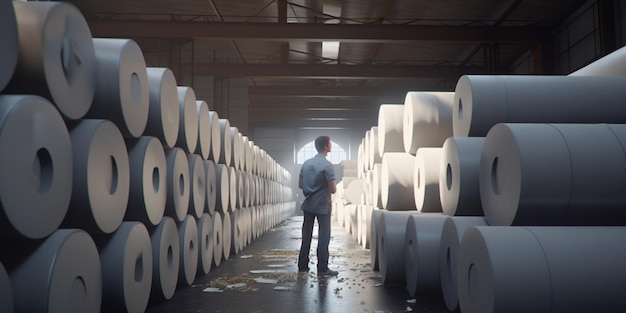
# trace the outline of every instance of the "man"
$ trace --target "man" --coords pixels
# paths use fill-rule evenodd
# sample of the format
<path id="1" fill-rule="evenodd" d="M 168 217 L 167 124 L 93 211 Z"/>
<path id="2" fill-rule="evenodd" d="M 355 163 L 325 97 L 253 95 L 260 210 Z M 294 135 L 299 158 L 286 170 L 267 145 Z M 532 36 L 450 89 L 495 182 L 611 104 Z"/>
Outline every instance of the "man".
<path id="1" fill-rule="evenodd" d="M 299 175 L 298 185 L 303 191 L 305 198 L 301 206 L 304 216 L 304 220 L 302 228 L 302 242 L 298 262 L 299 271 L 304 272 L 308 271 L 309 255 L 313 231 L 314 222 L 316 218 L 318 222 L 317 270 L 318 276 L 334 276 L 339 275 L 337 271 L 332 270 L 328 268 L 329 254 L 329 245 L 331 234 L 331 194 L 335 193 L 337 189 L 333 165 L 326 158 L 327 154 L 331 151 L 332 144 L 328 136 L 319 136 L 315 141 L 315 146 L 318 154 L 312 158 L 304 162 Z"/>

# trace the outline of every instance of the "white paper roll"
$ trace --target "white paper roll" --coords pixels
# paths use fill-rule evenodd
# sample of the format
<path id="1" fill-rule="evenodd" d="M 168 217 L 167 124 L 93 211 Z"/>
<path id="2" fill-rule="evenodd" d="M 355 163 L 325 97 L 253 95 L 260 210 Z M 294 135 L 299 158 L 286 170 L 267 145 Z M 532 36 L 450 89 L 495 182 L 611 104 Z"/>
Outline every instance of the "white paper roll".
<path id="1" fill-rule="evenodd" d="M 241 249 L 243 245 L 241 241 L 242 235 L 242 230 L 240 227 L 240 216 L 242 212 L 240 209 L 230 215 L 230 224 L 232 234 L 230 251 L 234 255 L 238 254 Z"/>
<path id="2" fill-rule="evenodd" d="M 90 108 L 95 93 L 96 66 L 93 42 L 89 27 L 80 11 L 69 2 L 13 2 L 18 26 L 19 52 L 18 60 L 13 77 L 5 89 L 5 93 L 24 94 L 36 94 L 48 99 L 55 105 L 63 116 L 72 120 L 78 119 L 84 116 Z"/>
<path id="3" fill-rule="evenodd" d="M 212 215 L 213 231 L 213 252 L 214 250 L 213 259 L 213 263 L 215 266 L 219 266 L 221 262 L 224 251 L 224 242 L 223 225 L 221 212 L 217 212 Z"/>
<path id="4" fill-rule="evenodd" d="M 72 148 L 68 131 L 59 112 L 46 100 L 37 96 L 17 96 L 1 95 L 0 100 L 0 148 L 0 187 L 0 233 L 6 237 L 18 235 L 34 239 L 47 237 L 57 229 L 66 215 L 72 192 Z"/>
<path id="5" fill-rule="evenodd" d="M 193 282 L 197 273 L 199 249 L 198 242 L 198 231 L 196 219 L 191 214 L 187 214 L 182 222 L 178 223 L 178 230 L 180 246 L 180 264 L 178 278 L 178 286 L 190 286 Z"/>
<path id="6" fill-rule="evenodd" d="M 378 164 L 374 164 L 371 177 L 372 181 L 371 191 L 372 195 L 372 201 L 373 199 L 372 205 L 377 208 L 383 208 L 382 203 L 382 163 Z"/>
<path id="7" fill-rule="evenodd" d="M 453 134 L 452 117 L 452 112 L 454 100 L 454 92 L 408 92 L 405 97 L 404 108 L 403 141 L 405 152 L 415 155 L 419 147 L 441 147 L 445 140 Z"/>
<path id="8" fill-rule="evenodd" d="M 228 188 L 229 192 L 228 210 L 229 212 L 233 212 L 236 210 L 238 203 L 237 204 L 238 198 L 238 194 L 237 175 L 237 171 L 234 167 L 230 166 L 227 169 L 228 174 L 229 186 Z"/>
<path id="9" fill-rule="evenodd" d="M 249 173 L 252 173 L 253 153 L 253 143 L 248 136 L 243 136 L 244 146 L 244 165 L 243 170 Z"/>
<path id="10" fill-rule="evenodd" d="M 215 164 L 216 182 L 216 211 L 221 212 L 226 212 L 229 210 L 230 196 L 230 188 L 229 167 L 223 164 Z"/>
<path id="11" fill-rule="evenodd" d="M 204 275 L 209 273 L 211 269 L 213 261 L 213 257 L 214 253 L 213 248 L 214 243 L 213 238 L 213 222 L 211 216 L 207 213 L 203 213 L 201 217 L 199 218 L 197 223 L 198 235 L 198 275 Z"/>
<path id="12" fill-rule="evenodd" d="M 13 292 L 10 279 L 2 263 L 0 263 L 0 312 L 14 312 L 15 308 L 14 303 Z"/>
<path id="13" fill-rule="evenodd" d="M 458 299 L 458 290 L 457 268 L 460 243 L 464 233 L 469 227 L 476 226 L 487 226 L 486 218 L 480 216 L 453 216 L 446 219 L 443 225 L 438 253 L 439 259 L 439 275 L 444 302 L 447 308 L 452 312 L 458 311 L 459 302 Z"/>
<path id="14" fill-rule="evenodd" d="M 383 208 L 390 211 L 399 211 L 416 210 L 414 195 L 414 177 L 415 157 L 409 153 L 401 152 L 386 152 L 383 156 L 382 164 L 381 197 Z"/>
<path id="15" fill-rule="evenodd" d="M 414 199 L 417 210 L 421 212 L 442 212 L 439 191 L 439 171 L 442 153 L 442 148 L 432 148 L 425 147 L 417 149 L 415 157 L 414 176 Z"/>
<path id="16" fill-rule="evenodd" d="M 400 211 L 398 212 L 384 211 L 380 218 L 380 222 L 377 245 L 381 280 L 384 285 L 389 286 L 405 283 L 405 248 L 404 243 L 406 228 L 409 216 L 420 213 L 414 211 Z"/>
<path id="17" fill-rule="evenodd" d="M 369 151 L 369 155 L 367 158 L 369 162 L 368 169 L 373 169 L 374 165 L 382 162 L 382 157 L 380 152 L 379 143 L 379 129 L 376 125 L 370 128 Z"/>
<path id="18" fill-rule="evenodd" d="M 147 225 L 157 225 L 161 220 L 164 214 L 167 194 L 166 178 L 167 172 L 165 155 L 160 141 L 155 137 L 147 136 L 143 136 L 137 139 L 126 138 L 126 146 L 129 154 L 130 182 L 130 189 L 128 205 L 125 213 L 124 220 L 135 221 L 140 221 Z"/>
<path id="19" fill-rule="evenodd" d="M 102 269 L 102 310 L 106 312 L 135 312 L 140 313 L 145 311 L 149 301 L 153 270 L 153 257 L 150 236 L 145 226 L 139 222 L 127 222 L 122 223 L 112 236 L 104 240 L 98 244 Z"/>
<path id="20" fill-rule="evenodd" d="M 196 154 L 189 154 L 189 162 L 190 176 L 189 176 L 191 191 L 188 214 L 191 214 L 198 219 L 204 211 L 206 202 L 207 184 L 206 174 L 203 160 L 201 156 Z"/>
<path id="21" fill-rule="evenodd" d="M 233 235 L 231 221 L 231 214 L 228 212 L 224 212 L 222 215 L 222 225 L 223 229 L 222 233 L 223 245 L 222 244 L 223 250 L 223 257 L 226 261 L 230 258 L 232 241 L 233 239 Z"/>
<path id="22" fill-rule="evenodd" d="M 204 163 L 205 167 L 206 185 L 207 189 L 206 194 L 205 211 L 212 215 L 215 211 L 216 207 L 217 195 L 217 187 L 218 189 L 217 182 L 216 167 L 215 163 L 211 160 L 205 160 Z"/>
<path id="23" fill-rule="evenodd" d="M 219 119 L 220 135 L 221 149 L 220 147 L 219 161 L 216 163 L 224 164 L 229 167 L 230 165 L 232 150 L 232 145 L 230 129 L 230 123 L 228 119 Z"/>
<path id="24" fill-rule="evenodd" d="M 149 108 L 149 87 L 145 61 L 141 49 L 135 41 L 128 39 L 94 38 L 93 45 L 95 50 L 96 66 L 95 94 L 90 109 L 84 118 L 96 118 L 107 119 L 113 122 L 125 136 L 138 137 L 143 134 L 148 120 Z"/>
<path id="25" fill-rule="evenodd" d="M 240 137 L 239 136 L 239 131 L 237 127 L 233 127 L 229 127 L 231 143 L 231 147 L 230 164 L 233 168 L 239 169 L 241 165 L 240 162 L 242 153 L 243 153 L 242 149 L 242 145 L 239 141 Z"/>
<path id="26" fill-rule="evenodd" d="M 207 160 L 209 157 L 211 146 L 211 140 L 212 136 L 211 131 L 211 124 L 209 118 L 209 108 L 207 102 L 203 100 L 196 100 L 196 108 L 198 115 L 198 143 L 196 147 L 195 153 L 202 156 L 203 160 Z"/>
<path id="27" fill-rule="evenodd" d="M 158 137 L 166 148 L 173 148 L 176 144 L 179 131 L 180 115 L 176 82 L 174 75 L 170 69 L 166 68 L 159 68 L 150 67 L 146 68 L 149 87 L 149 114 L 147 124 L 143 134 Z"/>
<path id="28" fill-rule="evenodd" d="M 90 236 L 82 230 L 76 229 L 61 229 L 56 231 L 42 242 L 29 244 L 13 242 L 7 242 L 8 246 L 3 247 L 8 250 L 3 252 L 3 260 L 10 278 L 14 297 L 15 312 L 42 312 L 59 313 L 76 311 L 96 313 L 100 311 L 102 300 L 102 278 L 101 265 L 96 245 Z M 10 251 L 11 255 L 6 255 L 6 251 Z M 21 254 L 27 250 L 26 256 Z"/>
<path id="29" fill-rule="evenodd" d="M 153 261 L 153 276 L 151 292 L 151 300 L 169 300 L 173 296 L 177 286 L 178 276 L 181 261 L 179 237 L 176 223 L 172 217 L 164 216 L 156 228 L 151 231 L 151 237 Z"/>
<path id="30" fill-rule="evenodd" d="M 378 147 L 381 158 L 388 152 L 404 152 L 403 131 L 404 104 L 384 104 L 379 107 L 378 120 Z"/>
<path id="31" fill-rule="evenodd" d="M 443 226 L 448 216 L 438 213 L 424 213 L 409 216 L 406 227 L 405 236 L 405 275 L 407 290 L 411 296 L 439 293 L 441 290 L 441 286 L 439 274 L 440 269 L 439 252 Z"/>
<path id="32" fill-rule="evenodd" d="M 184 86 L 177 87 L 178 101 L 180 113 L 179 118 L 179 128 L 176 146 L 183 148 L 186 152 L 190 153 L 196 150 L 198 139 L 198 112 L 196 106 L 196 97 L 192 88 Z"/>
<path id="33" fill-rule="evenodd" d="M 221 152 L 221 135 L 219 121 L 219 116 L 217 112 L 213 111 L 209 111 L 209 119 L 211 131 L 210 130 L 211 136 L 211 147 L 210 151 L 209 158 L 216 163 L 218 163 Z"/>
<path id="34" fill-rule="evenodd" d="M 190 172 L 188 159 L 183 149 L 176 147 L 166 151 L 167 173 L 167 198 L 165 211 L 165 215 L 173 217 L 178 222 L 184 221 L 183 220 L 188 211 L 191 195 Z"/>
<path id="35" fill-rule="evenodd" d="M 6 1 L 0 1 L 0 41 L 4 43 L 0 48 L 0 68 L 4 69 L 0 73 L 0 92 L 7 85 L 13 74 L 16 66 L 19 50 L 19 43 L 18 38 L 17 23 L 12 1 L 4 0 Z M 4 308 L 12 307 L 12 300 Z"/>
<path id="36" fill-rule="evenodd" d="M 477 183 L 479 175 L 481 153 L 485 138 L 483 137 L 450 137 L 443 143 L 441 161 L 439 171 L 439 193 L 442 209 L 444 214 L 452 216 L 456 215 L 461 216 L 483 215 L 482 205 L 481 205 L 479 185 Z"/>
<path id="37" fill-rule="evenodd" d="M 355 179 L 357 180 L 354 180 L 350 183 L 345 191 L 345 198 L 349 203 L 356 204 L 361 204 L 361 195 L 363 194 L 364 190 L 363 181 L 359 179 Z"/>
<path id="38" fill-rule="evenodd" d="M 570 76 L 626 76 L 626 62 L 624 62 L 626 55 L 626 47 L 622 47 L 578 70 L 570 74 Z"/>
<path id="39" fill-rule="evenodd" d="M 626 96 L 626 91 L 623 87 L 626 82 L 626 77 L 557 76 L 520 75 L 508 76 L 469 75 L 460 77 L 456 87 L 453 114 L 453 136 L 466 137 L 464 136 L 479 137 L 485 136 L 491 127 L 498 123 L 626 123 L 626 108 L 623 104 L 623 100 Z"/>
<path id="40" fill-rule="evenodd" d="M 130 183 L 129 157 L 122 134 L 112 121 L 98 119 L 82 119 L 70 129 L 73 154 L 73 187 L 72 197 L 67 214 L 62 224 L 63 228 L 80 228 L 93 233 L 112 233 L 122 222 L 128 204 Z"/>

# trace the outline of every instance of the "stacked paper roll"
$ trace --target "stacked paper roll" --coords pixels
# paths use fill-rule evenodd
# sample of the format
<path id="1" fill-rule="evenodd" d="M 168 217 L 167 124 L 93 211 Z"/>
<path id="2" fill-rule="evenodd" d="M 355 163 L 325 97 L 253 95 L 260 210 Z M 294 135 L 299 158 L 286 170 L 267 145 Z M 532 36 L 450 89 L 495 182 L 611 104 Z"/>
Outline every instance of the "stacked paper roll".
<path id="1" fill-rule="evenodd" d="M 521 75 L 511 76 L 466 75 L 460 78 L 456 87 L 453 114 L 453 130 L 454 136 L 484 137 L 492 126 L 498 123 L 625 123 L 626 110 L 622 100 L 626 95 L 626 91 L 623 87 L 626 82 L 626 77 L 559 76 L 525 76 Z"/>
<path id="2" fill-rule="evenodd" d="M 206 161 L 209 157 L 211 146 L 211 140 L 212 136 L 211 131 L 211 126 L 209 114 L 209 108 L 207 102 L 203 100 L 196 100 L 196 108 L 198 116 L 198 143 L 195 150 L 195 153 L 201 156 Z"/>
<path id="3" fill-rule="evenodd" d="M 405 231 L 405 239 L 404 243 L 405 247 L 405 274 L 407 290 L 410 296 L 438 293 L 441 291 L 441 287 L 439 274 L 441 264 L 439 258 L 439 251 L 441 240 L 443 226 L 448 216 L 437 213 L 430 213 L 426 214 L 418 214 L 410 215 L 408 219 Z"/>
<path id="4" fill-rule="evenodd" d="M 138 137 L 142 135 L 147 123 L 149 111 L 149 88 L 145 61 L 141 49 L 134 40 L 126 39 L 94 38 L 93 45 L 95 50 L 96 68 L 95 92 L 92 105 L 84 118 L 98 118 L 107 119 L 113 122 L 125 136 Z"/>
<path id="5" fill-rule="evenodd" d="M 4 43 L 0 48 L 0 66 L 3 70 L 0 74 L 0 91 L 2 91 L 8 83 L 14 72 L 16 66 L 19 50 L 17 23 L 12 1 L 5 0 L 0 2 L 0 41 Z M 7 306 L 4 308 L 8 308 L 11 302 L 7 302 Z"/>
<path id="6" fill-rule="evenodd" d="M 188 159 L 189 163 L 190 174 L 189 178 L 191 191 L 188 214 L 192 214 L 195 218 L 199 218 L 203 214 L 206 202 L 207 182 L 205 168 L 203 160 L 201 156 L 196 154 L 190 154 Z"/>
<path id="7" fill-rule="evenodd" d="M 179 132 L 180 114 L 176 82 L 175 78 L 171 70 L 167 68 L 155 68 L 149 67 L 146 69 L 149 89 L 149 112 L 147 124 L 144 133 L 146 135 L 154 136 L 160 139 L 163 145 L 167 148 L 173 148 L 176 144 Z"/>
<path id="8" fill-rule="evenodd" d="M 238 254 L 241 249 L 243 245 L 241 241 L 242 237 L 242 231 L 241 227 L 240 216 L 243 210 L 237 210 L 230 216 L 231 228 L 232 237 L 230 250 L 234 255 Z"/>
<path id="9" fill-rule="evenodd" d="M 626 54 L 626 48 L 622 47 L 601 58 L 582 68 L 570 74 L 570 76 L 626 76 L 626 64 L 624 61 Z"/>
<path id="10" fill-rule="evenodd" d="M 14 312 L 15 308 L 14 306 L 13 293 L 10 280 L 8 275 L 3 265 L 0 262 L 0 311 L 5 312 Z"/>
<path id="11" fill-rule="evenodd" d="M 360 226 L 361 232 L 360 231 L 361 238 L 360 243 L 365 249 L 369 249 L 371 244 L 370 242 L 371 220 L 372 212 L 375 208 L 371 206 L 367 206 L 363 205 L 362 207 L 362 211 L 360 223 L 361 227 Z"/>
<path id="12" fill-rule="evenodd" d="M 198 220 L 197 224 L 198 236 L 198 274 L 201 275 L 208 274 L 210 271 L 212 266 L 214 253 L 213 248 L 214 243 L 213 240 L 213 224 L 211 216 L 207 213 L 204 213 Z"/>
<path id="13" fill-rule="evenodd" d="M 371 187 L 372 205 L 377 208 L 383 208 L 382 201 L 382 163 L 380 164 L 374 164 L 371 177 L 372 181 Z"/>
<path id="14" fill-rule="evenodd" d="M 228 189 L 229 191 L 228 211 L 233 212 L 236 210 L 237 206 L 238 195 L 237 174 L 237 170 L 233 167 L 229 166 L 227 169 L 227 173 L 228 177 L 229 185 Z"/>
<path id="15" fill-rule="evenodd" d="M 213 233 L 213 252 L 214 250 L 213 259 L 213 263 L 215 266 L 219 266 L 221 262 L 223 256 L 224 250 L 224 242 L 223 225 L 222 218 L 220 212 L 216 212 L 216 213 L 212 215 Z"/>
<path id="16" fill-rule="evenodd" d="M 192 284 L 197 273 L 199 249 L 198 242 L 198 232 L 196 219 L 191 214 L 187 214 L 183 220 L 183 221 L 178 224 L 178 234 L 180 253 L 180 264 L 178 278 L 178 286 L 188 286 Z"/>
<path id="17" fill-rule="evenodd" d="M 190 175 L 188 158 L 182 148 L 175 147 L 166 151 L 167 175 L 167 198 L 165 211 L 165 215 L 173 217 L 178 222 L 184 221 L 183 220 L 188 211 L 190 200 Z"/>
<path id="18" fill-rule="evenodd" d="M 405 98 L 404 109 L 403 140 L 404 148 L 406 152 L 414 155 L 420 147 L 441 147 L 445 140 L 453 134 L 452 121 L 452 111 L 454 100 L 454 92 L 408 92 Z"/>
<path id="19" fill-rule="evenodd" d="M 228 167 L 223 164 L 215 164 L 216 182 L 216 211 L 223 212 L 227 212 L 229 208 L 230 196 L 230 190 L 229 192 L 230 185 L 230 181 L 228 173 Z"/>
<path id="20" fill-rule="evenodd" d="M 483 215 L 479 186 L 477 183 L 479 176 L 481 153 L 485 137 L 450 137 L 443 143 L 441 161 L 439 171 L 439 195 L 443 213 L 450 216 Z"/>
<path id="21" fill-rule="evenodd" d="M 379 107 L 378 120 L 378 147 L 381 158 L 388 152 L 404 152 L 403 129 L 404 105 L 400 104 L 384 104 Z"/>
<path id="22" fill-rule="evenodd" d="M 177 89 L 178 101 L 180 113 L 179 118 L 179 128 L 177 142 L 176 146 L 183 148 L 185 151 L 190 153 L 196 150 L 198 139 L 198 111 L 196 105 L 196 97 L 192 87 L 180 86 Z"/>
<path id="23" fill-rule="evenodd" d="M 215 211 L 217 200 L 217 192 L 218 188 L 217 183 L 216 167 L 215 163 L 211 160 L 207 160 L 203 162 L 205 166 L 206 185 L 207 189 L 206 194 L 206 201 L 205 212 L 211 213 L 212 215 Z"/>
<path id="24" fill-rule="evenodd" d="M 70 129 L 73 154 L 73 192 L 67 214 L 62 224 L 64 228 L 81 228 L 94 233 L 112 233 L 121 223 L 125 214 L 129 197 L 130 180 L 129 159 L 128 154 L 123 137 L 118 128 L 111 122 L 107 120 L 98 120 L 82 119 Z"/>
<path id="25" fill-rule="evenodd" d="M 405 248 L 404 243 L 406 228 L 409 216 L 415 214 L 419 214 L 415 211 L 404 211 L 398 212 L 384 211 L 380 218 L 379 230 L 377 240 L 378 258 L 381 277 L 382 282 L 387 286 L 405 283 Z"/>
<path id="26" fill-rule="evenodd" d="M 61 116 L 47 100 L 37 96 L 18 96 L 0 95 L 0 147 L 5 147 L 0 150 L 0 201 L 0 232 L 4 237 L 19 236 L 35 239 L 41 239 L 51 234 L 59 227 L 65 216 L 71 199 L 73 182 L 72 171 L 72 148 L 69 134 Z M 25 127 L 28 125 L 36 125 L 37 127 Z"/>
<path id="27" fill-rule="evenodd" d="M 383 208 L 392 211 L 399 211 L 416 210 L 414 195 L 414 179 L 413 175 L 415 163 L 415 156 L 404 152 L 388 152 L 383 155 L 382 164 L 381 197 Z"/>
<path id="28" fill-rule="evenodd" d="M 228 260 L 232 251 L 231 248 L 233 237 L 232 227 L 231 220 L 231 213 L 225 211 L 222 216 L 222 225 L 223 229 L 222 232 L 222 236 L 223 242 L 222 240 L 223 254 L 223 259 Z"/>
<path id="29" fill-rule="evenodd" d="M 442 152 L 442 148 L 428 148 L 424 147 L 417 150 L 415 157 L 415 165 L 413 175 L 414 197 L 415 205 L 418 211 L 423 212 L 442 212 L 439 191 L 439 171 Z"/>
<path id="30" fill-rule="evenodd" d="M 151 231 L 151 238 L 153 262 L 153 269 L 151 295 L 151 299 L 156 299 L 169 300 L 173 296 L 176 289 L 181 261 L 179 237 L 176 223 L 172 217 L 164 216 L 156 228 Z"/>
<path id="31" fill-rule="evenodd" d="M 364 191 L 363 185 L 364 185 L 362 180 L 358 179 L 356 179 L 351 182 L 345 192 L 345 197 L 348 202 L 354 204 L 361 204 L 361 196 Z"/>
<path id="32" fill-rule="evenodd" d="M 48 99 L 54 104 L 62 115 L 68 119 L 73 120 L 83 117 L 90 108 L 95 93 L 96 66 L 94 48 L 90 31 L 86 21 L 78 9 L 67 2 L 47 2 L 43 3 L 25 2 L 13 2 L 17 22 L 19 43 L 19 53 L 17 65 L 13 76 L 10 82 L 6 87 L 5 92 L 16 94 L 36 94 Z"/>
<path id="33" fill-rule="evenodd" d="M 161 220 L 164 214 L 167 194 L 166 177 L 167 173 L 165 156 L 162 145 L 156 137 L 148 136 L 143 136 L 137 139 L 126 138 L 126 145 L 129 157 L 130 181 L 130 187 L 128 204 L 124 218 L 124 220 L 135 221 L 139 221 L 147 225 L 157 225 Z"/>
<path id="34" fill-rule="evenodd" d="M 443 225 L 438 253 L 439 257 L 439 274 L 443 299 L 446 306 L 451 312 L 458 311 L 459 306 L 458 293 L 457 289 L 458 283 L 457 268 L 460 245 L 463 235 L 468 228 L 475 226 L 487 226 L 486 218 L 479 216 L 454 216 L 446 219 Z"/>
<path id="35" fill-rule="evenodd" d="M 382 162 L 382 154 L 380 153 L 379 142 L 379 130 L 377 126 L 373 126 L 371 129 L 369 144 L 369 153 L 368 158 L 369 164 L 368 168 L 373 170 L 374 165 Z"/>
<path id="36" fill-rule="evenodd" d="M 238 128 L 230 126 L 230 130 L 231 146 L 231 156 L 230 165 L 237 169 L 241 169 L 242 164 L 241 164 L 243 153 L 243 140 Z"/>
<path id="37" fill-rule="evenodd" d="M 216 163 L 225 164 L 226 166 L 230 166 L 231 157 L 232 151 L 232 145 L 230 129 L 230 123 L 228 119 L 219 119 L 220 135 L 220 139 L 221 145 L 220 149 L 219 160 L 216 160 Z"/>
<path id="38" fill-rule="evenodd" d="M 137 222 L 123 222 L 111 237 L 104 240 L 98 244 L 102 269 L 102 311 L 130 312 L 144 312 L 148 304 L 152 281 L 153 269 L 152 248 L 149 234 L 144 224 Z"/>

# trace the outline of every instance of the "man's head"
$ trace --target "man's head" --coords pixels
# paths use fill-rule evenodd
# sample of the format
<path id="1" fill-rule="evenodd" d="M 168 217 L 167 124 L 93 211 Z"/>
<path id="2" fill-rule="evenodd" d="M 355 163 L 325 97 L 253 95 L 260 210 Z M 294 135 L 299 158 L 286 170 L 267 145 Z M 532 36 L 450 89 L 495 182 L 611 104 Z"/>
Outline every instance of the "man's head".
<path id="1" fill-rule="evenodd" d="M 320 136 L 316 138 L 315 143 L 316 150 L 320 153 L 327 153 L 331 151 L 331 145 L 330 137 L 328 136 Z"/>

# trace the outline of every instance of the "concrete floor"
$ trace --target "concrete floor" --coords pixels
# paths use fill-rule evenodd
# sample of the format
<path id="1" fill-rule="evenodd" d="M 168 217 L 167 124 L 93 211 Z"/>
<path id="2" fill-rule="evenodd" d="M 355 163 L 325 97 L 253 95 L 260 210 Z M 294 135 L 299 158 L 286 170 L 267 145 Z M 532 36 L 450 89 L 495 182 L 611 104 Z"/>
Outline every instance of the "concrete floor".
<path id="1" fill-rule="evenodd" d="M 379 273 L 371 270 L 369 250 L 362 248 L 343 228 L 333 225 L 330 249 L 330 267 L 339 271 L 338 277 L 317 277 L 315 270 L 315 263 L 310 264 L 311 272 L 298 274 L 296 261 L 301 239 L 302 216 L 294 216 L 271 229 L 237 254 L 230 256 L 229 260 L 223 260 L 219 267 L 213 267 L 208 275 L 196 277 L 193 286 L 177 290 L 172 299 L 161 303 L 151 303 L 145 311 L 149 313 L 244 312 L 337 312 L 345 313 L 362 312 L 422 312 L 439 313 L 448 312 L 440 295 L 426 296 L 411 299 L 407 291 L 401 286 L 394 287 L 382 286 Z M 315 248 L 317 244 L 315 235 L 310 258 L 315 262 Z M 222 290 L 222 292 L 204 292 L 207 287 Z M 255 281 L 260 278 L 268 279 L 268 282 Z M 264 273 L 251 273 L 259 269 Z"/>

